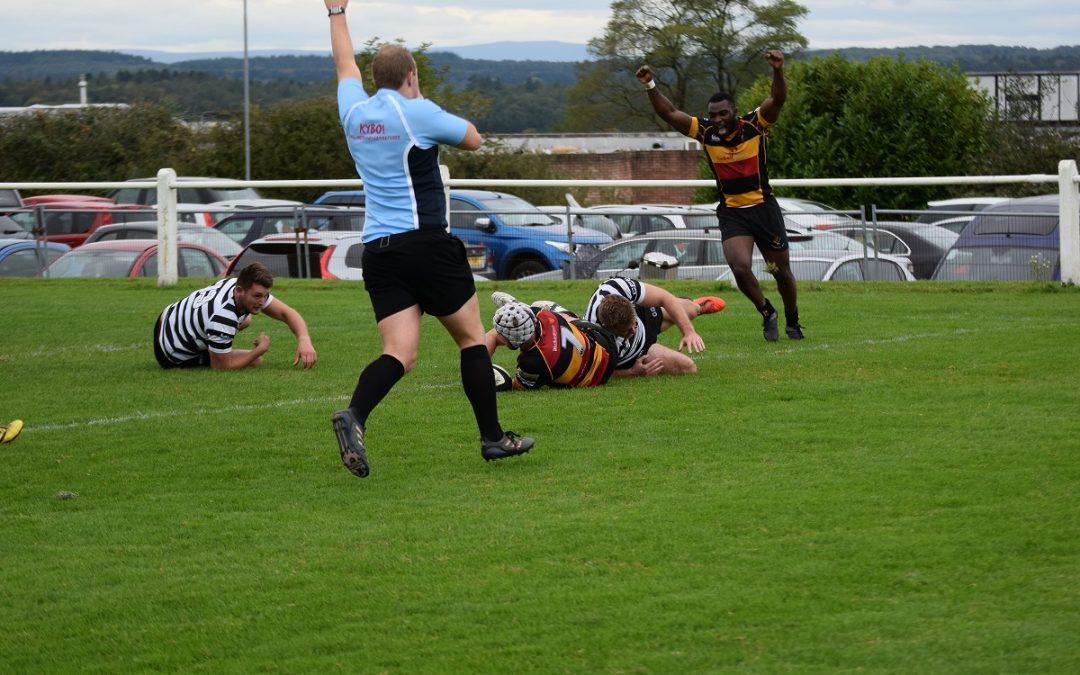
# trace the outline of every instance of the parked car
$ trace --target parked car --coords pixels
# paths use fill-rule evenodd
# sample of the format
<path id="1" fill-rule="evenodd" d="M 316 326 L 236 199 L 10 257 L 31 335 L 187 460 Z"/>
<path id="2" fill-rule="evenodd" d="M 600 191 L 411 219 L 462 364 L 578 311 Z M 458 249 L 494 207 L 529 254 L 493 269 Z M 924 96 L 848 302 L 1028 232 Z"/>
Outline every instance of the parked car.
<path id="1" fill-rule="evenodd" d="M 723 277 L 729 270 L 724 254 L 720 230 L 713 228 L 709 229 L 659 231 L 621 240 L 604 248 L 589 258 L 581 257 L 574 272 L 576 277 L 603 279 L 618 274 L 630 277 L 637 277 L 637 269 L 633 268 L 647 253 L 661 253 L 671 256 L 680 263 L 674 275 L 678 278 L 715 280 Z M 862 256 L 863 246 L 849 238 L 832 232 L 814 232 L 788 231 L 789 245 L 793 255 L 813 251 L 824 257 L 833 258 L 856 254 Z M 525 277 L 523 281 L 557 280 L 570 277 L 568 271 L 553 271 Z"/>
<path id="2" fill-rule="evenodd" d="M 193 223 L 178 223 L 177 240 L 183 243 L 195 243 L 208 247 L 229 261 L 241 252 L 242 246 L 218 230 Z M 86 239 L 85 244 L 101 241 L 110 241 L 140 239 L 158 239 L 158 225 L 156 221 L 146 221 L 102 226 L 98 228 Z"/>
<path id="3" fill-rule="evenodd" d="M 97 278 L 158 277 L 158 247 L 155 239 L 107 241 L 84 245 L 63 255 L 47 268 L 46 273 L 49 277 L 58 278 L 86 277 Z M 178 276 L 205 277 L 220 277 L 227 266 L 227 261 L 209 248 L 196 244 L 178 243 Z"/>
<path id="4" fill-rule="evenodd" d="M 835 208 L 819 202 L 803 199 L 783 197 L 775 197 L 777 203 L 783 213 L 787 229 L 815 230 L 825 227 L 849 225 L 859 225 L 862 221 Z M 718 207 L 719 202 L 714 202 L 707 207 L 714 210 Z"/>
<path id="5" fill-rule="evenodd" d="M 213 227 L 243 247 L 258 239 L 274 234 L 294 232 L 300 223 L 306 222 L 308 230 L 362 232 L 364 221 L 364 212 L 358 209 L 328 206 L 322 207 L 307 207 L 300 211 L 294 208 L 260 208 L 244 210 L 221 218 Z"/>
<path id="6" fill-rule="evenodd" d="M 80 246 L 97 229 L 105 225 L 130 221 L 143 221 L 157 216 L 152 209 L 133 205 L 117 205 L 102 198 L 85 199 L 78 195 L 61 196 L 52 194 L 43 199 L 36 197 L 25 198 L 24 202 L 27 207 L 41 208 L 46 240 L 67 244 L 73 248 Z M 36 214 L 31 213 L 31 222 L 36 223 Z"/>
<path id="7" fill-rule="evenodd" d="M 42 242 L 35 240 L 21 239 L 0 239 L 0 276 L 32 277 L 37 275 L 59 257 L 70 250 L 70 246 L 52 242 Z"/>
<path id="8" fill-rule="evenodd" d="M 0 215 L 0 238 L 5 238 L 28 239 L 32 237 L 31 233 L 24 226 L 21 221 L 7 215 Z"/>
<path id="9" fill-rule="evenodd" d="M 879 221 L 876 225 L 876 238 L 873 224 L 850 226 L 829 226 L 827 231 L 847 236 L 861 243 L 865 238 L 878 252 L 906 257 L 911 261 L 916 279 L 930 279 L 940 261 L 958 238 L 958 234 L 948 229 L 932 224 L 901 221 Z"/>
<path id="10" fill-rule="evenodd" d="M 936 223 L 940 225 L 940 221 L 947 220 L 953 223 L 960 223 L 965 224 L 974 217 L 974 213 L 982 210 L 988 207 L 1006 202 L 1009 198 L 1001 197 L 967 197 L 961 198 L 931 201 L 927 202 L 927 211 L 918 216 L 917 221 L 921 223 Z M 958 233 L 962 228 L 952 228 Z M 967 215 L 966 212 L 972 212 L 972 215 Z"/>
<path id="11" fill-rule="evenodd" d="M 230 264 L 226 271 L 227 275 L 254 262 L 264 263 L 274 277 L 362 280 L 362 233 L 349 231 L 309 231 L 305 243 L 294 234 L 276 234 L 260 238 L 249 244 Z M 476 280 L 487 280 L 475 274 L 490 270 L 487 252 L 482 246 L 466 246 L 466 251 Z"/>
<path id="12" fill-rule="evenodd" d="M 792 273 L 798 281 L 916 281 L 910 269 L 910 263 L 905 258 L 879 253 L 875 258 L 848 254 L 836 257 L 806 252 L 791 256 L 790 261 Z M 759 255 L 755 255 L 752 265 L 753 273 L 760 279 L 773 279 L 768 270 L 768 263 Z M 730 273 L 725 278 L 730 278 Z"/>
<path id="13" fill-rule="evenodd" d="M 718 223 L 715 213 L 715 207 L 693 207 L 674 205 L 644 204 L 632 204 L 630 205 L 601 205 L 589 207 L 587 212 L 603 215 L 616 223 L 622 236 L 631 237 L 646 233 L 680 229 L 716 228 Z"/>
<path id="14" fill-rule="evenodd" d="M 178 214 L 181 219 L 212 227 L 218 218 L 212 208 L 198 208 L 199 205 L 218 205 L 214 208 L 225 209 L 220 203 L 234 203 L 249 200 L 262 200 L 261 195 L 253 188 L 242 187 L 216 188 L 189 188 L 179 187 L 177 191 Z M 118 204 L 131 204 L 149 206 L 157 206 L 157 187 L 133 187 L 118 189 L 107 195 Z M 209 177 L 178 177 L 177 182 L 181 183 L 198 181 L 229 180 Z M 130 179 L 134 181 L 156 181 L 156 178 Z"/>
<path id="15" fill-rule="evenodd" d="M 462 190 L 450 192 L 450 231 L 466 243 L 485 246 L 491 256 L 495 277 L 502 279 L 516 279 L 530 274 L 559 269 L 571 260 L 569 239 L 564 224 L 544 213 L 528 202 L 510 194 L 476 190 Z M 600 246 L 611 243 L 612 238 L 596 231 L 575 226 L 571 232 L 577 251 L 598 250 Z M 335 191 L 326 193 L 315 200 L 316 204 L 350 204 L 355 206 L 364 199 L 362 191 Z"/>
<path id="16" fill-rule="evenodd" d="M 15 189 L 0 189 L 0 210 L 13 209 L 19 209 L 24 205 L 19 191 Z"/>
<path id="17" fill-rule="evenodd" d="M 1056 194 L 1035 197 L 1013 199 L 982 209 L 966 226 L 934 272 L 933 278 L 939 280 L 1060 280 L 1059 198 Z"/>

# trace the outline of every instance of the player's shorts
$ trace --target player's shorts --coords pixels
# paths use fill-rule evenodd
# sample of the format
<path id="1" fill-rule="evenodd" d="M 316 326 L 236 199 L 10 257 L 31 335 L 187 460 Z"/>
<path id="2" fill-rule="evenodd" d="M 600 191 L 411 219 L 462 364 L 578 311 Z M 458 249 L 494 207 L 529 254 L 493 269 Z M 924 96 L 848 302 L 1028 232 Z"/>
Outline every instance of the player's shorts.
<path id="1" fill-rule="evenodd" d="M 788 239 L 783 214 L 775 199 L 767 196 L 762 204 L 741 208 L 733 208 L 724 206 L 722 201 L 716 210 L 723 241 L 739 236 L 751 236 L 760 250 L 783 251 L 788 250 Z"/>
<path id="2" fill-rule="evenodd" d="M 160 338 L 162 319 L 160 314 L 154 326 L 152 341 L 155 358 L 160 366 L 165 369 L 178 368 L 209 367 L 210 363 L 209 352 L 204 352 L 194 358 L 181 362 L 174 361 L 167 356 L 160 345 Z"/>
<path id="3" fill-rule="evenodd" d="M 661 331 L 663 322 L 663 313 L 661 308 L 657 307 L 647 307 L 639 305 L 635 305 L 635 311 L 643 323 L 645 330 L 645 340 L 640 356 L 646 354 L 651 346 L 656 343 L 658 337 Z M 627 367 L 634 364 L 630 363 Z"/>
<path id="4" fill-rule="evenodd" d="M 365 287 L 370 297 L 377 322 L 414 305 L 419 305 L 422 311 L 437 317 L 447 316 L 459 310 L 476 292 L 472 271 L 467 259 L 465 245 L 442 228 L 412 231 L 378 239 L 365 244 L 362 256 L 362 270 Z"/>
<path id="5" fill-rule="evenodd" d="M 575 320 L 574 324 L 601 347 L 608 352 L 609 356 L 607 367 L 600 380 L 600 384 L 606 383 L 616 369 L 618 352 L 615 337 L 611 332 L 596 324 L 580 320 Z"/>

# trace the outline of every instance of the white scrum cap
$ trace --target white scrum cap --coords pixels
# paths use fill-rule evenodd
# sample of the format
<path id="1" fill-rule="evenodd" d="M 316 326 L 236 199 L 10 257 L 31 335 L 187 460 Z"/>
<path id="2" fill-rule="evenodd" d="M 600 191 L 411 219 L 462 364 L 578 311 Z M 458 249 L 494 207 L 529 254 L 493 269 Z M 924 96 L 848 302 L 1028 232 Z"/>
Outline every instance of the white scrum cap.
<path id="1" fill-rule="evenodd" d="M 494 315 L 493 322 L 496 331 L 508 342 L 510 347 L 516 349 L 526 342 L 534 337 L 536 329 L 536 319 L 531 309 L 522 302 L 511 302 L 499 308 Z"/>

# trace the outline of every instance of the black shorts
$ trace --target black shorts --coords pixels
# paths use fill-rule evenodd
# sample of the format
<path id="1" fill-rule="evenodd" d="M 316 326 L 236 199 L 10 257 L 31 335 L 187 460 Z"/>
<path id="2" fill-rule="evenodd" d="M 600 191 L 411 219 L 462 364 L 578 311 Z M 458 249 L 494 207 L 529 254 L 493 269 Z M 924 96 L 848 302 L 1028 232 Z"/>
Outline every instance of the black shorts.
<path id="1" fill-rule="evenodd" d="M 465 247 L 461 241 L 442 229 L 412 231 L 378 239 L 365 244 L 362 256 L 362 270 L 365 288 L 370 296 L 377 322 L 414 305 L 419 305 L 422 311 L 437 317 L 449 316 L 462 307 L 476 292 L 472 271 L 467 259 Z"/>
<path id="2" fill-rule="evenodd" d="M 182 362 L 178 362 L 174 361 L 167 356 L 161 348 L 159 339 L 161 330 L 162 317 L 160 314 L 154 326 L 152 339 L 155 358 L 160 366 L 165 369 L 178 368 L 209 367 L 210 363 L 209 352 L 204 352 L 190 360 Z"/>
<path id="3" fill-rule="evenodd" d="M 635 310 L 638 317 L 642 320 L 645 330 L 645 340 L 641 355 L 646 354 L 651 346 L 656 343 L 658 337 L 662 329 L 663 319 L 663 313 L 661 308 L 657 307 L 648 307 L 635 305 Z"/>
<path id="4" fill-rule="evenodd" d="M 591 338 L 609 354 L 609 359 L 607 367 L 601 378 L 601 383 L 606 383 L 616 369 L 618 353 L 617 344 L 615 337 L 612 333 L 597 324 L 580 320 L 574 320 L 573 324 Z"/>
<path id="5" fill-rule="evenodd" d="M 788 249 L 788 240 L 783 214 L 774 198 L 767 197 L 762 204 L 741 208 L 725 207 L 723 203 L 716 209 L 723 241 L 739 236 L 752 236 L 760 251 L 784 251 Z"/>

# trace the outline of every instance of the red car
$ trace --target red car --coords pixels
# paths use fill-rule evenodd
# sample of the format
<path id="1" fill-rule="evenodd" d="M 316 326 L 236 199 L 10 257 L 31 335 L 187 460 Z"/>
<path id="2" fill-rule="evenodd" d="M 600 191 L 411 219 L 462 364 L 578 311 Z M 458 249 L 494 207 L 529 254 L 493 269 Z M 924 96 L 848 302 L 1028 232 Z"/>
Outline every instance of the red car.
<path id="1" fill-rule="evenodd" d="M 74 248 L 80 246 L 93 231 L 104 225 L 139 220 L 156 219 L 156 211 L 152 208 L 127 205 L 116 205 L 110 200 L 100 197 L 89 197 L 78 195 L 47 195 L 43 196 L 24 198 L 25 207 L 34 209 L 41 208 L 47 240 L 66 244 Z M 29 212 L 32 222 L 36 222 L 36 213 Z"/>
<path id="2" fill-rule="evenodd" d="M 43 276 L 58 278 L 93 278 L 158 277 L 158 247 L 155 239 L 128 239 L 87 244 L 61 256 L 44 271 Z M 178 243 L 178 275 L 184 277 L 220 277 L 228 265 L 226 260 L 211 249 L 197 244 L 187 243 Z"/>

